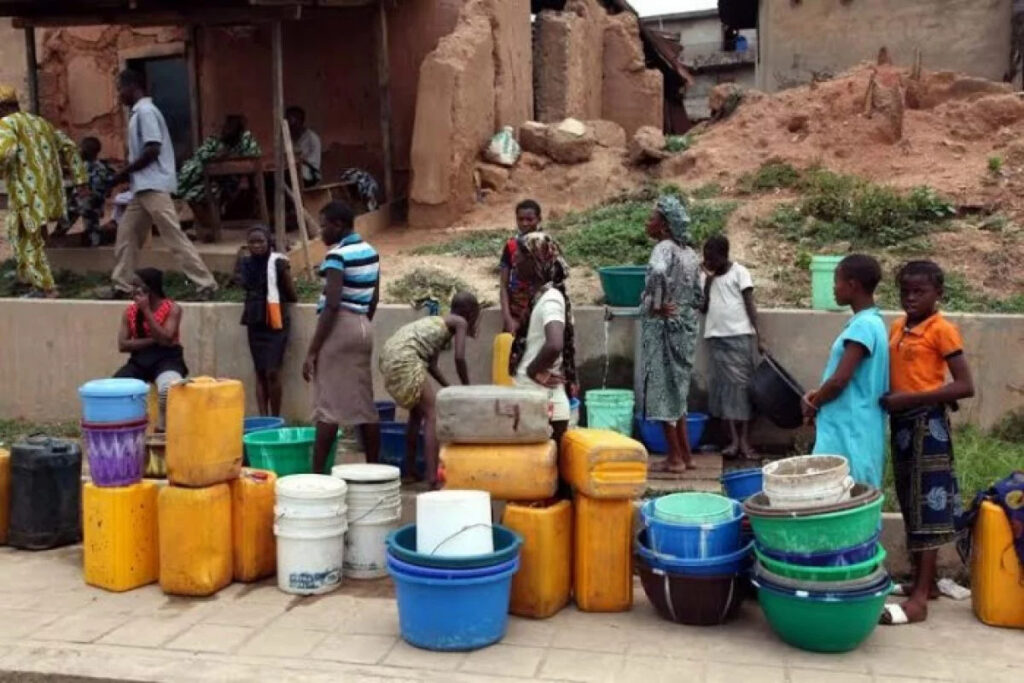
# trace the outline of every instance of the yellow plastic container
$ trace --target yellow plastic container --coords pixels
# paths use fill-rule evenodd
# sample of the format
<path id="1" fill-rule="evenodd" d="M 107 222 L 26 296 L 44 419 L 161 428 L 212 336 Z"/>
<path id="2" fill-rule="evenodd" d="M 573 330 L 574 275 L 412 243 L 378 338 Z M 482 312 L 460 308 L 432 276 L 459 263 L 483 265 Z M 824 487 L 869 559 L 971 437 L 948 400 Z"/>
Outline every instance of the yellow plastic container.
<path id="1" fill-rule="evenodd" d="M 1005 513 L 1001 507 L 985 500 L 982 504 L 974 529 L 971 563 L 971 583 L 973 608 L 978 619 L 991 626 L 1024 628 L 1024 576 L 1015 550 L 1011 528 Z"/>
<path id="2" fill-rule="evenodd" d="M 512 334 L 503 332 L 497 335 L 494 340 L 492 354 L 492 384 L 496 385 L 513 386 L 515 383 L 508 370 L 511 349 L 514 339 Z"/>
<path id="3" fill-rule="evenodd" d="M 276 544 L 273 530 L 276 474 L 270 471 L 244 468 L 239 478 L 230 483 L 232 499 L 231 505 L 233 548 L 233 576 L 235 580 L 245 582 L 256 581 L 274 574 L 276 570 Z"/>
<path id="4" fill-rule="evenodd" d="M 577 494 L 574 500 L 575 517 L 574 568 L 575 601 L 580 611 L 595 612 L 616 612 L 631 610 L 633 595 L 632 557 L 632 542 L 634 505 L 631 499 L 596 499 Z"/>
<path id="5" fill-rule="evenodd" d="M 126 591 L 158 581 L 159 575 L 159 557 L 157 503 L 159 487 L 152 481 L 143 481 L 126 487 L 99 487 L 90 482 L 85 483 L 82 490 L 84 579 L 87 584 L 117 592 Z"/>
<path id="6" fill-rule="evenodd" d="M 4 449 L 0 449 L 0 545 L 6 544 L 8 535 L 10 510 L 11 492 L 11 481 L 10 454 L 8 450 Z"/>
<path id="7" fill-rule="evenodd" d="M 241 381 L 199 377 L 171 386 L 168 397 L 166 435 L 166 454 L 167 476 L 171 483 L 179 486 L 204 487 L 229 481 L 238 477 L 242 462 L 242 440 L 244 409 L 244 390 Z"/>
<path id="8" fill-rule="evenodd" d="M 209 596 L 232 582 L 232 536 L 231 491 L 227 483 L 204 488 L 163 487 L 158 497 L 160 564 L 159 580 L 162 591 L 169 594 L 189 596 Z"/>
<path id="9" fill-rule="evenodd" d="M 440 450 L 440 459 L 444 472 L 445 487 L 455 489 L 475 489 L 489 492 L 493 498 L 501 500 L 542 500 L 554 496 L 558 486 L 557 450 L 555 442 L 550 441 L 530 444 L 443 444 Z"/>
<path id="10" fill-rule="evenodd" d="M 547 618 L 561 610 L 569 602 L 572 585 L 572 543 L 573 529 L 572 504 L 567 499 L 551 504 L 537 503 L 531 504 L 507 503 L 501 523 L 524 537 L 524 542 L 521 550 L 519 571 L 513 576 L 509 612 L 515 615 L 532 618 Z"/>
<path id="11" fill-rule="evenodd" d="M 154 434 L 159 422 L 159 395 L 155 385 L 150 385 L 149 391 L 147 395 L 147 435 Z"/>
<path id="12" fill-rule="evenodd" d="M 562 440 L 562 451 L 559 464 L 562 477 L 580 494 L 593 498 L 636 498 L 644 493 L 647 483 L 647 451 L 641 443 L 613 431 L 583 428 L 567 431 Z"/>

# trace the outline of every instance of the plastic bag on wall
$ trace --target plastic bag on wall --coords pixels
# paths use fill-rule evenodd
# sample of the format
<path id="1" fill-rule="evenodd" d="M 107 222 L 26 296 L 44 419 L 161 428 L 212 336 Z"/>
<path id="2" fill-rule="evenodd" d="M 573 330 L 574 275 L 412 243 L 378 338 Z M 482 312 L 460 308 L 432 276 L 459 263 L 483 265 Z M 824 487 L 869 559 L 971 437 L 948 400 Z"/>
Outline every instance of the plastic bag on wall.
<path id="1" fill-rule="evenodd" d="M 513 127 L 507 126 L 492 137 L 484 154 L 485 159 L 489 162 L 507 167 L 514 166 L 521 154 L 521 148 L 514 135 Z"/>

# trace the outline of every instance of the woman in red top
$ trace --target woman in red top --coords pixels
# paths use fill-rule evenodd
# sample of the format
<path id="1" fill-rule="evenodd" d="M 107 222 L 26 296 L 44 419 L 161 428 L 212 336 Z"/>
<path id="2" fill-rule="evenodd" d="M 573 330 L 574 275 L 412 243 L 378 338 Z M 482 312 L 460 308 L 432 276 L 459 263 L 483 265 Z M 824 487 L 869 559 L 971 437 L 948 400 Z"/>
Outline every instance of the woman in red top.
<path id="1" fill-rule="evenodd" d="M 133 303 L 128 306 L 122 318 L 118 338 L 119 352 L 130 354 L 128 362 L 115 373 L 115 377 L 139 379 L 157 385 L 160 410 L 157 431 L 163 431 L 167 393 L 171 384 L 186 377 L 188 373 L 179 339 L 179 330 L 182 312 L 181 307 L 163 294 L 163 272 L 153 268 L 145 268 L 136 271 L 133 280 Z"/>

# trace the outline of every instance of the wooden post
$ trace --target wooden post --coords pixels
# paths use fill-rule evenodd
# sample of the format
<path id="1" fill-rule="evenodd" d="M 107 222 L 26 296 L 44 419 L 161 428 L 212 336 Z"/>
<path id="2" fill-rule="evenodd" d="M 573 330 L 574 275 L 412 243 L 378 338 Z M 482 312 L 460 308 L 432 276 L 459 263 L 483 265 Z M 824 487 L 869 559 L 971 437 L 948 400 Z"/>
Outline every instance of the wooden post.
<path id="1" fill-rule="evenodd" d="M 31 113 L 39 114 L 38 69 L 36 50 L 35 28 L 32 26 L 26 26 L 24 30 L 26 61 L 27 71 L 28 105 Z"/>
<path id="2" fill-rule="evenodd" d="M 280 21 L 274 21 L 272 25 L 272 80 L 274 127 L 274 225 L 277 248 L 287 252 L 285 216 L 285 162 L 283 130 L 284 108 L 282 26 Z"/>
<path id="3" fill-rule="evenodd" d="M 191 23 L 188 27 L 186 50 L 188 74 L 189 103 L 190 107 L 192 153 L 199 148 L 202 138 L 202 122 L 199 85 L 200 81 L 200 72 L 198 51 L 199 47 L 199 26 Z"/>
<path id="4" fill-rule="evenodd" d="M 313 268 L 310 259 L 305 213 L 301 198 L 302 188 L 302 181 L 297 170 L 294 151 L 291 139 L 290 128 L 286 119 L 281 119 L 280 123 L 283 134 L 283 138 L 292 190 L 289 194 L 292 198 L 295 208 L 305 264 L 304 272 L 313 281 Z"/>
<path id="5" fill-rule="evenodd" d="M 376 55 L 379 95 L 379 110 L 381 134 L 381 142 L 384 165 L 384 186 L 385 192 L 384 203 L 390 203 L 393 199 L 393 173 L 391 135 L 390 69 L 389 62 L 387 26 L 387 18 L 385 4 L 386 0 L 378 0 Z"/>

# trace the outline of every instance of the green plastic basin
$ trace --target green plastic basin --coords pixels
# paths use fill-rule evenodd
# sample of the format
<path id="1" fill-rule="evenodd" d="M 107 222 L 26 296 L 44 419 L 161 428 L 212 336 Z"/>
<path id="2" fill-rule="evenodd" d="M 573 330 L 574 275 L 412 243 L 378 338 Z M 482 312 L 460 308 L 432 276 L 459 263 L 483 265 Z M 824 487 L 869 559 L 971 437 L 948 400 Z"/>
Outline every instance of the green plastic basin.
<path id="1" fill-rule="evenodd" d="M 315 439 L 316 427 L 286 427 L 282 428 L 252 432 L 243 436 L 243 442 L 250 465 L 254 468 L 270 470 L 281 476 L 312 473 L 313 465 L 313 447 Z M 322 474 L 330 474 L 334 458 L 328 457 Z M 341 436 L 340 428 L 331 452 L 336 452 L 338 440 Z"/>
<path id="2" fill-rule="evenodd" d="M 759 601 L 766 618 L 774 632 L 785 642 L 800 649 L 816 652 L 831 653 L 845 652 L 855 649 L 866 640 L 877 626 L 886 598 L 892 590 L 891 586 L 870 595 L 861 597 L 838 599 L 808 597 L 763 586 L 758 587 Z"/>
<path id="3" fill-rule="evenodd" d="M 615 307 L 638 307 L 645 286 L 646 266 L 613 266 L 600 268 L 598 272 L 607 305 Z"/>
<path id="4" fill-rule="evenodd" d="M 863 578 L 876 571 L 886 558 L 886 551 L 879 545 L 875 554 L 871 559 L 864 562 L 845 566 L 829 567 L 789 564 L 767 557 L 756 548 L 755 553 L 764 568 L 776 574 L 801 581 L 818 581 L 827 582 L 846 581 Z"/>
<path id="5" fill-rule="evenodd" d="M 749 507 L 745 508 L 758 542 L 767 549 L 793 553 L 814 553 L 840 550 L 867 543 L 877 532 L 881 523 L 881 510 L 885 495 L 856 508 L 823 514 L 796 517 L 759 516 Z"/>

